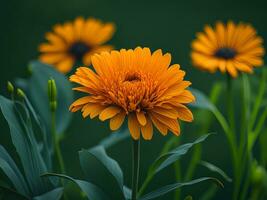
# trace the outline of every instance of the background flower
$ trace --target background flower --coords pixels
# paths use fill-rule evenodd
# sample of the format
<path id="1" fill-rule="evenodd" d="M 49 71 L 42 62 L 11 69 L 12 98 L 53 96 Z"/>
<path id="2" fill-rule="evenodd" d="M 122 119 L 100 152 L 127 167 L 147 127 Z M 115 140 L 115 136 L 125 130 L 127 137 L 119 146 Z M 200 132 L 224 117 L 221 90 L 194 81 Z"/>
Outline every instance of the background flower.
<path id="1" fill-rule="evenodd" d="M 221 22 L 217 22 L 214 29 L 208 25 L 204 27 L 204 32 L 200 33 L 197 33 L 196 38 L 192 43 L 192 48 L 193 50 L 191 55 L 193 63 L 198 68 L 212 72 L 219 70 L 224 73 L 227 72 L 233 77 L 237 76 L 239 71 L 250 73 L 253 71 L 253 67 L 263 66 L 263 59 L 264 51 L 263 42 L 262 38 L 258 36 L 255 30 L 252 26 L 243 23 L 235 24 L 230 20 L 226 25 Z"/>
<path id="2" fill-rule="evenodd" d="M 191 83 L 188 81 L 184 81 L 185 72 L 181 70 L 179 65 L 175 64 L 170 66 L 171 58 L 170 54 L 162 54 L 162 50 L 157 50 L 152 55 L 149 48 L 141 48 L 139 47 L 135 49 L 115 51 L 110 53 L 104 52 L 99 55 L 92 56 L 92 64 L 96 73 L 90 69 L 85 67 L 78 68 L 75 74 L 69 78 L 71 81 L 82 85 L 82 87 L 77 87 L 73 89 L 79 91 L 89 94 L 77 100 L 71 105 L 70 110 L 74 112 L 81 109 L 83 113 L 83 117 L 89 116 L 93 118 L 99 115 L 100 120 L 105 120 L 110 119 L 110 128 L 115 131 L 121 126 L 126 116 L 128 117 L 128 125 L 131 135 L 135 139 L 139 139 L 141 132 L 144 139 L 151 140 L 153 133 L 153 123 L 163 135 L 167 134 L 168 130 L 172 132 L 176 135 L 180 135 L 180 127 L 177 119 L 190 122 L 194 119 L 190 110 L 184 104 L 194 101 L 194 96 L 186 89 Z"/>
<path id="3" fill-rule="evenodd" d="M 115 30 L 114 24 L 110 23 L 103 23 L 99 20 L 91 18 L 86 20 L 81 17 L 79 17 L 72 22 L 67 22 L 61 25 L 59 24 L 54 26 L 53 31 L 46 34 L 47 43 L 44 43 L 39 46 L 39 51 L 41 52 L 40 59 L 42 62 L 50 64 L 55 66 L 60 72 L 65 73 L 69 72 L 72 68 L 74 64 L 78 62 L 87 65 L 91 65 L 91 57 L 94 53 L 98 53 L 102 51 L 110 51 L 113 47 L 109 45 L 102 45 L 106 42 L 112 37 Z"/>

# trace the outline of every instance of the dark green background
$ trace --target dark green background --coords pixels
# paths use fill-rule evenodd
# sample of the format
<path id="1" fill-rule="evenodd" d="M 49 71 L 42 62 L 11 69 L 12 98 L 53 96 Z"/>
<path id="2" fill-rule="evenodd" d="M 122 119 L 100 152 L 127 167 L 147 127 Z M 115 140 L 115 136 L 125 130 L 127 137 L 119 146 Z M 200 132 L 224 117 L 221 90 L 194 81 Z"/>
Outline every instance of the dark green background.
<path id="1" fill-rule="evenodd" d="M 190 44 L 196 32 L 201 31 L 204 25 L 221 20 L 226 21 L 230 19 L 252 23 L 262 37 L 267 40 L 267 27 L 266 22 L 267 16 L 265 0 L 258 0 L 248 1 L 234 0 L 217 1 L 207 0 L 195 1 L 191 0 L 183 1 L 150 1 L 140 0 L 136 1 L 108 0 L 48 0 L 44 1 L 30 0 L 1 0 L 0 9 L 1 30 L 0 35 L 0 67 L 1 71 L 0 76 L 1 94 L 6 94 L 5 85 L 7 80 L 12 80 L 17 77 L 27 77 L 27 62 L 38 57 L 37 47 L 44 39 L 44 34 L 56 23 L 72 20 L 78 16 L 92 16 L 107 21 L 113 21 L 117 26 L 116 34 L 110 43 L 119 48 L 133 48 L 137 46 L 147 46 L 154 50 L 160 48 L 165 52 L 172 52 L 173 63 L 179 63 L 187 73 L 186 79 L 192 81 L 194 87 L 208 92 L 214 80 L 225 78 L 219 74 L 212 75 L 198 71 L 190 65 Z M 109 133 L 107 125 L 94 120 L 83 120 L 80 113 L 75 113 L 72 124 L 67 132 L 67 137 L 63 143 L 63 151 L 67 166 L 68 174 L 78 177 L 82 176 L 79 166 L 77 151 L 83 148 L 87 148 L 95 144 Z M 228 149 L 225 140 L 221 135 L 221 130 L 217 130 L 219 134 L 210 138 L 205 145 L 204 159 L 216 164 L 230 174 Z M 148 165 L 155 157 L 163 144 L 171 135 L 167 137 L 157 136 L 150 142 L 142 142 L 142 165 L 141 174 L 143 179 Z M 130 187 L 131 151 L 128 140 L 113 148 L 109 153 L 118 160 L 125 173 L 125 181 Z M 174 181 L 172 168 L 168 168 L 161 176 L 156 177 L 156 182 L 152 188 Z M 0 141 L 5 144 L 8 140 L 8 129 L 1 115 L 0 120 Z M 202 184 L 187 190 L 185 194 L 191 194 L 197 199 L 202 189 L 208 187 L 210 184 Z M 194 138 L 197 132 L 194 128 L 186 128 L 182 133 L 182 139 Z M 230 191 L 231 185 L 226 184 L 226 188 L 218 193 L 217 199 L 226 199 L 225 194 Z M 211 175 L 207 171 L 201 170 L 197 176 Z M 171 199 L 170 195 L 160 199 Z"/>

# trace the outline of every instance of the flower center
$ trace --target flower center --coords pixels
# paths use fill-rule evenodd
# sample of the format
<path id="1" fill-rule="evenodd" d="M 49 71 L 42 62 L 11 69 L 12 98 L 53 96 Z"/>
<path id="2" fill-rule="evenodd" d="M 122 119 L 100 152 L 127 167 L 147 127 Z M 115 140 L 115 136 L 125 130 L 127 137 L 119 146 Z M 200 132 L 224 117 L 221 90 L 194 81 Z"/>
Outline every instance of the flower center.
<path id="1" fill-rule="evenodd" d="M 215 53 L 215 56 L 219 58 L 230 59 L 235 57 L 237 53 L 234 49 L 230 48 L 229 48 L 225 47 L 227 48 L 222 48 L 218 49 Z"/>
<path id="2" fill-rule="evenodd" d="M 124 82 L 132 82 L 141 81 L 141 78 L 139 74 L 137 73 L 130 73 L 132 74 L 127 74 L 124 80 Z"/>
<path id="3" fill-rule="evenodd" d="M 73 44 L 69 49 L 69 53 L 71 53 L 77 60 L 81 60 L 85 53 L 87 53 L 90 49 L 90 47 L 84 43 L 82 42 L 77 42 Z"/>

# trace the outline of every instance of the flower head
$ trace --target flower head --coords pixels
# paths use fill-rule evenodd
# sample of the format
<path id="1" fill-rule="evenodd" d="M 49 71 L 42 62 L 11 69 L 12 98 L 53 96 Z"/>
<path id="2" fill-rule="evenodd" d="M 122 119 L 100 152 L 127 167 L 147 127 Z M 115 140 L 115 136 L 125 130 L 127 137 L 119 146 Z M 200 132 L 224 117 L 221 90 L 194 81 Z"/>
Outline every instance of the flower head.
<path id="1" fill-rule="evenodd" d="M 81 86 L 73 89 L 82 92 L 88 95 L 77 100 L 69 107 L 72 112 L 81 110 L 84 118 L 88 116 L 93 118 L 99 115 L 99 119 L 103 121 L 110 118 L 110 126 L 111 130 L 117 130 L 122 124 L 125 118 L 128 117 L 128 127 L 132 137 L 139 140 L 141 133 L 144 139 L 151 140 L 153 133 L 153 124 L 163 135 L 167 134 L 168 130 L 172 132 L 176 135 L 180 135 L 180 127 L 177 119 L 190 122 L 194 119 L 191 112 L 184 104 L 194 101 L 194 96 L 186 89 L 191 83 L 188 81 L 184 81 L 185 72 L 181 70 L 178 64 L 170 65 L 171 59 L 171 55 L 167 53 L 163 55 L 160 49 L 151 54 L 150 49 L 137 47 L 136 49 L 127 50 L 123 49 L 119 51 L 103 52 L 92 57 L 92 64 L 95 71 L 85 67 L 78 68 L 75 74 L 70 77 L 70 81 L 80 84 Z"/>
<path id="2" fill-rule="evenodd" d="M 73 21 L 75 22 L 67 22 L 61 25 L 55 25 L 52 32 L 46 33 L 46 38 L 48 42 L 44 43 L 39 46 L 39 51 L 41 52 L 40 59 L 42 62 L 53 65 L 55 66 L 57 70 L 63 73 L 66 73 L 70 71 L 75 63 L 80 62 L 86 65 L 91 65 L 91 57 L 94 53 L 98 53 L 102 51 L 110 51 L 113 47 L 109 45 L 104 45 L 113 35 L 115 28 L 112 23 L 103 23 L 100 21 L 92 18 L 86 19 L 79 17 Z"/>
<path id="3" fill-rule="evenodd" d="M 226 25 L 221 22 L 217 22 L 214 29 L 210 26 L 205 26 L 203 33 L 197 33 L 196 38 L 193 42 L 192 45 L 193 50 L 191 55 L 193 63 L 198 68 L 212 72 L 219 70 L 223 73 L 228 72 L 232 77 L 236 77 L 238 75 L 238 71 L 249 73 L 253 73 L 253 67 L 263 66 L 263 59 L 264 51 L 263 42 L 262 38 L 258 36 L 254 28 L 250 25 L 241 23 L 235 25 L 233 22 L 229 21 Z"/>

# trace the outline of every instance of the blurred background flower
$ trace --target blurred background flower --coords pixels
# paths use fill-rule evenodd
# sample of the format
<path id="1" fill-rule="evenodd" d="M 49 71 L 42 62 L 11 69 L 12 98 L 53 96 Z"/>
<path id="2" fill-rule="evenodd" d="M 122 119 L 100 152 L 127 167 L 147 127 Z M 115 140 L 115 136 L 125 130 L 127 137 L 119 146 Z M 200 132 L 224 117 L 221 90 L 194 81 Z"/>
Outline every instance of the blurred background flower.
<path id="1" fill-rule="evenodd" d="M 58 71 L 65 73 L 71 71 L 72 67 L 77 64 L 86 65 L 91 65 L 91 57 L 94 53 L 98 53 L 102 51 L 110 51 L 113 47 L 110 45 L 104 45 L 105 41 L 106 42 L 112 37 L 115 30 L 115 26 L 111 23 L 103 23 L 99 20 L 92 18 L 85 19 L 81 17 L 77 17 L 73 22 L 67 22 L 62 25 L 58 24 L 53 27 L 53 31 L 46 34 L 47 43 L 43 43 L 39 46 L 39 50 L 41 54 L 39 58 L 42 62 L 55 66 Z"/>
<path id="2" fill-rule="evenodd" d="M 219 70 L 223 73 L 227 72 L 229 74 L 233 77 L 237 77 L 239 71 L 249 73 L 253 73 L 253 67 L 258 67 L 263 65 L 263 58 L 262 58 L 264 54 L 263 39 L 257 35 L 256 31 L 251 25 L 243 23 L 236 24 L 231 21 L 225 24 L 221 22 L 217 22 L 214 28 L 208 25 L 206 25 L 203 32 L 196 35 L 197 39 L 192 42 L 192 51 L 191 55 L 193 64 L 198 68 L 212 72 Z"/>

